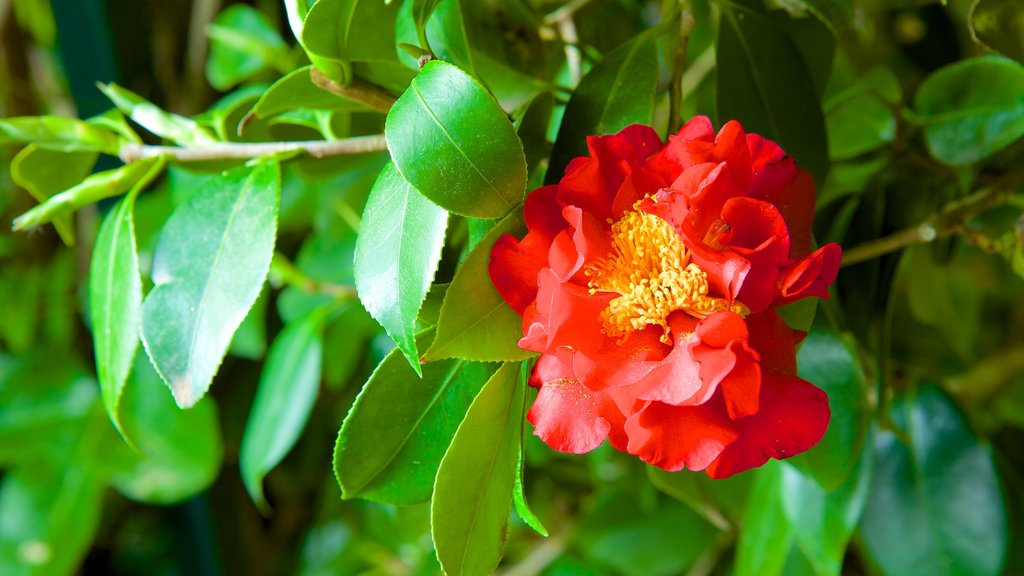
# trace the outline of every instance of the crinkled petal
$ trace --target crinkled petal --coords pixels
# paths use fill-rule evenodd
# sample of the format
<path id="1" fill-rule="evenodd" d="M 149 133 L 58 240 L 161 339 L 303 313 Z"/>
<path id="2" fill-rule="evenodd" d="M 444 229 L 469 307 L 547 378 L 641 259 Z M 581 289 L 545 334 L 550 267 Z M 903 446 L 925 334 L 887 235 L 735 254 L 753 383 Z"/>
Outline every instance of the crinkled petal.
<path id="1" fill-rule="evenodd" d="M 761 373 L 758 353 L 748 345 L 748 330 L 743 318 L 732 312 L 722 311 L 708 317 L 701 322 L 697 329 L 698 342 L 691 347 L 691 354 L 698 361 L 700 368 L 700 378 L 713 391 L 720 388 L 730 418 L 734 419 L 756 413 L 759 407 L 759 397 Z"/>
<path id="2" fill-rule="evenodd" d="M 783 271 L 778 279 L 776 305 L 783 305 L 809 296 L 829 298 L 828 287 L 836 278 L 842 257 L 841 249 L 837 244 L 831 243 L 820 248 L 805 258 L 797 262 Z"/>
<path id="3" fill-rule="evenodd" d="M 744 279 L 738 297 L 751 311 L 757 312 L 769 306 L 775 296 L 776 282 L 779 275 L 779 268 L 787 263 L 790 248 L 787 227 L 780 213 L 771 203 L 746 197 L 729 199 L 722 209 L 722 218 L 729 230 L 723 234 L 721 240 L 732 251 L 743 257 L 751 265 Z"/>
<path id="4" fill-rule="evenodd" d="M 714 400 L 699 406 L 678 407 L 656 402 L 652 402 L 631 416 L 625 423 L 625 431 L 628 438 L 627 451 L 644 461 L 669 471 L 690 470 L 703 470 L 722 454 L 723 450 L 737 439 L 737 434 L 720 401 Z"/>
<path id="5" fill-rule="evenodd" d="M 600 314 L 612 297 L 602 294 L 590 295 L 588 289 L 571 283 L 563 283 L 552 269 L 544 268 L 538 275 L 538 293 L 535 305 L 528 307 L 524 314 L 523 323 L 525 336 L 519 341 L 519 346 L 524 349 L 544 353 L 561 346 L 567 346 L 583 350 L 596 351 L 604 345 L 606 338 L 601 329 Z"/>

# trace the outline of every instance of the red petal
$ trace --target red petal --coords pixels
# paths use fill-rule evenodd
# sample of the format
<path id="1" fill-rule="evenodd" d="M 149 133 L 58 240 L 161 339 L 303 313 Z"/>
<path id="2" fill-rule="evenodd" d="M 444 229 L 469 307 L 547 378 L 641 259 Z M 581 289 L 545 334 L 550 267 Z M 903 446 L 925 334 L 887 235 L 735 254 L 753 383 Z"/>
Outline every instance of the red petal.
<path id="1" fill-rule="evenodd" d="M 804 334 L 789 327 L 779 315 L 771 308 L 760 313 L 752 314 L 745 319 L 746 325 L 749 331 L 749 346 L 758 352 L 762 368 L 789 374 L 796 374 L 796 345 L 803 338 Z"/>
<path id="2" fill-rule="evenodd" d="M 589 295 L 588 289 L 569 283 L 562 283 L 550 268 L 544 268 L 538 275 L 538 293 L 535 306 L 528 307 L 524 314 L 523 323 L 525 336 L 519 341 L 520 348 L 545 353 L 561 346 L 568 346 L 579 350 L 595 352 L 602 347 L 606 339 L 601 330 L 600 314 L 613 296 L 602 294 Z"/>
<path id="3" fill-rule="evenodd" d="M 783 459 L 806 451 L 819 442 L 827 429 L 830 413 L 826 394 L 809 383 L 794 376 L 788 376 L 774 371 L 764 370 L 762 379 L 760 403 L 761 407 L 757 414 L 735 421 L 739 434 L 737 439 L 726 447 L 717 458 L 707 468 L 708 475 L 713 478 L 724 478 L 739 472 L 762 465 L 770 458 Z M 627 434 L 630 427 L 627 421 Z"/>
<path id="4" fill-rule="evenodd" d="M 774 298 L 779 269 L 787 261 L 789 250 L 788 231 L 780 213 L 772 204 L 751 198 L 731 198 L 723 207 L 722 218 L 730 230 L 722 235 L 721 241 L 751 264 L 737 297 L 752 311 L 757 312 L 769 306 Z"/>
<path id="5" fill-rule="evenodd" d="M 805 297 L 813 296 L 820 297 L 829 297 L 827 288 L 836 278 L 842 257 L 841 249 L 835 242 L 822 247 L 802 260 L 783 270 L 778 280 L 776 304 L 780 305 L 795 301 Z"/>
<path id="6" fill-rule="evenodd" d="M 748 331 L 744 320 L 737 314 L 723 311 L 712 315 L 702 321 L 698 327 L 699 344 L 693 346 L 692 353 L 699 363 L 701 380 L 711 386 L 711 390 L 721 389 L 729 416 L 734 419 L 754 414 L 758 411 L 761 373 L 758 354 L 748 344 Z"/>
<path id="7" fill-rule="evenodd" d="M 810 253 L 813 248 L 812 239 L 812 228 L 815 206 L 815 189 L 813 179 L 808 173 L 798 168 L 790 157 L 775 143 L 756 135 L 747 135 L 748 145 L 753 157 L 752 166 L 755 175 L 752 185 L 750 196 L 776 205 L 788 225 L 791 241 L 790 259 L 799 259 Z"/>
<path id="8" fill-rule="evenodd" d="M 736 432 L 728 418 L 720 401 L 713 401 L 700 406 L 684 407 L 671 406 L 654 401 L 629 418 L 625 424 L 625 431 L 628 438 L 627 451 L 644 461 L 670 471 L 678 471 L 683 469 L 702 470 L 717 458 L 737 437 Z"/>

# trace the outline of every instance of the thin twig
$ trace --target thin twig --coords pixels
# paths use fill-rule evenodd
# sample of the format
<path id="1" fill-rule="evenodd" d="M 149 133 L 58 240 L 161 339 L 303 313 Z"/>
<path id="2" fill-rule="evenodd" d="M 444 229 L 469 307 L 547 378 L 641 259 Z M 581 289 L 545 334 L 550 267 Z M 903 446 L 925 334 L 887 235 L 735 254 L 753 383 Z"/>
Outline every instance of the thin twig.
<path id="1" fill-rule="evenodd" d="M 118 155 L 124 163 L 129 163 L 149 157 L 166 156 L 180 162 L 194 162 L 224 159 L 245 159 L 289 152 L 302 152 L 317 158 L 332 156 L 373 152 L 387 150 L 387 145 L 383 135 L 371 135 L 328 141 L 293 141 L 250 143 L 240 143 L 226 142 L 203 147 L 192 148 L 169 146 L 143 145 L 130 143 L 122 145 Z"/>
<path id="2" fill-rule="evenodd" d="M 571 19 L 576 12 L 588 4 L 591 0 L 574 0 L 567 3 L 548 14 L 543 18 L 543 23 L 550 26 L 556 26 L 560 21 Z"/>
<path id="3" fill-rule="evenodd" d="M 330 282 L 318 280 L 308 275 L 300 269 L 285 256 L 279 252 L 275 252 L 271 263 L 269 276 L 271 284 L 275 286 L 289 285 L 294 286 L 308 293 L 326 295 L 338 299 L 353 299 L 357 297 L 356 289 L 352 286 L 337 284 Z"/>
<path id="4" fill-rule="evenodd" d="M 534 576 L 540 573 L 563 553 L 566 545 L 564 537 L 560 536 L 553 536 L 533 548 L 531 552 L 519 562 L 498 573 L 501 576 Z"/>
<path id="5" fill-rule="evenodd" d="M 353 78 L 349 85 L 343 86 L 335 82 L 322 73 L 319 69 L 313 68 L 311 72 L 311 80 L 320 88 L 349 100 L 355 101 L 364 104 L 369 108 L 387 114 L 397 99 L 395 96 L 381 87 L 358 78 Z"/>

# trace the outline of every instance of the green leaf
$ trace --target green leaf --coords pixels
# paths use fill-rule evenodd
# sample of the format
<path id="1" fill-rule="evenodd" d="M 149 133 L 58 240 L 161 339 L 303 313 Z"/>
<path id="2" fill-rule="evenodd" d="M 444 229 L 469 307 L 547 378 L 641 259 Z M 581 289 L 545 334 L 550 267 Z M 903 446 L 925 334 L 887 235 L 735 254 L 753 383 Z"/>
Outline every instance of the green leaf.
<path id="1" fill-rule="evenodd" d="M 648 477 L 656 488 L 688 506 L 695 512 L 719 530 L 726 531 L 731 529 L 729 518 L 742 518 L 750 482 L 749 475 L 737 475 L 721 480 L 712 480 L 704 474 L 688 472 L 669 472 L 653 466 L 646 466 Z"/>
<path id="2" fill-rule="evenodd" d="M 1024 14 L 1019 3 L 1014 0 L 973 0 L 968 17 L 969 29 L 974 40 L 1019 62 L 1024 64 Z"/>
<path id="3" fill-rule="evenodd" d="M 419 356 L 415 340 L 415 327 L 417 314 L 428 292 L 441 257 L 449 214 L 416 191 L 389 162 L 381 172 L 371 191 L 363 212 L 354 259 L 355 281 L 360 300 L 366 309 L 385 329 L 405 355 L 416 372 L 420 373 Z"/>
<path id="4" fill-rule="evenodd" d="M 10 177 L 20 186 L 26 189 L 38 202 L 43 203 L 52 196 L 81 182 L 90 174 L 97 161 L 98 152 L 80 152 L 66 153 L 40 148 L 34 143 L 23 148 L 13 159 L 10 166 Z M 54 216 L 53 224 L 66 245 L 71 246 L 75 244 L 75 231 L 71 213 Z M 62 170 L 53 170 L 54 165 L 60 165 Z"/>
<path id="5" fill-rule="evenodd" d="M 505 545 L 521 439 L 524 391 L 518 363 L 505 363 L 488 381 L 469 409 L 443 459 L 438 470 L 431 507 L 431 532 L 437 555 L 445 574 L 490 574 L 499 562 Z"/>
<path id="6" fill-rule="evenodd" d="M 318 0 L 310 8 L 304 19 L 300 41 L 314 65 L 319 68 L 328 78 L 347 86 L 353 78 L 351 59 L 349 55 L 349 38 L 352 31 L 354 16 L 360 0 Z"/>
<path id="7" fill-rule="evenodd" d="M 799 376 L 824 390 L 828 395 L 831 417 L 827 432 L 819 444 L 806 453 L 790 458 L 788 462 L 813 478 L 827 490 L 835 489 L 843 483 L 857 463 L 867 429 L 867 410 L 861 384 L 863 378 L 846 343 L 834 334 L 824 332 L 812 331 L 803 342 L 797 358 Z"/>
<path id="8" fill-rule="evenodd" d="M 525 158 L 520 140 L 504 112 L 478 82 L 453 65 L 432 60 L 426 64 L 407 90 L 397 101 L 387 116 L 385 134 L 396 169 L 422 194 L 443 208 L 462 215 L 489 218 L 501 217 L 523 200 L 527 175 Z"/>
<path id="9" fill-rule="evenodd" d="M 39 116 L 37 117 L 17 117 L 0 119 L 0 144 L 14 143 L 33 144 L 45 149 L 66 152 L 100 152 L 116 156 L 119 148 L 119 139 L 114 133 L 77 119 L 55 116 Z"/>
<path id="10" fill-rule="evenodd" d="M 119 110 L 141 126 L 156 135 L 168 139 L 181 146 L 199 147 L 213 144 L 217 141 L 209 132 L 188 118 L 167 112 L 163 110 L 134 93 L 116 84 L 106 84 L 99 87 Z"/>
<path id="11" fill-rule="evenodd" d="M 396 504 L 407 504 L 429 500 L 440 462 L 462 419 L 476 395 L 496 369 L 495 365 L 455 360 L 433 362 L 423 366 L 421 379 L 398 350 L 394 349 L 378 366 L 360 393 L 341 427 L 334 455 L 335 472 L 344 498 L 358 497 Z M 430 332 L 421 337 L 429 338 Z"/>
<path id="12" fill-rule="evenodd" d="M 882 96 L 882 85 L 889 83 L 892 72 L 887 69 L 876 69 L 855 86 L 830 99 L 825 106 L 830 156 L 834 160 L 843 160 L 852 158 L 894 142 L 897 124 L 894 109 Z"/>
<path id="13" fill-rule="evenodd" d="M 278 80 L 267 89 L 253 107 L 249 114 L 254 118 L 265 119 L 287 111 L 299 109 L 356 110 L 366 110 L 364 106 L 354 101 L 348 100 L 322 89 L 313 82 L 310 75 L 313 66 L 305 66 L 291 72 Z"/>
<path id="14" fill-rule="evenodd" d="M 89 297 L 97 374 L 104 406 L 115 428 L 131 444 L 131 439 L 126 435 L 119 413 L 121 397 L 139 345 L 139 328 L 141 323 L 142 289 L 134 227 L 134 202 L 142 187 L 136 186 L 106 216 L 97 237 L 90 266 Z"/>
<path id="15" fill-rule="evenodd" d="M 7 575 L 73 574 L 88 551 L 98 527 L 103 500 L 104 478 L 92 461 L 101 458 L 100 448 L 105 434 L 112 432 L 101 410 L 96 409 L 64 449 L 65 454 L 60 460 L 19 467 L 6 473 L 0 486 L 0 565 L 0 572 Z"/>
<path id="16" fill-rule="evenodd" d="M 770 462 L 757 471 L 744 517 L 743 529 L 739 535 L 735 565 L 735 576 L 778 576 L 781 572 L 793 542 L 793 533 L 784 513 L 780 497 L 782 486 L 781 462 Z"/>
<path id="17" fill-rule="evenodd" d="M 206 63 L 206 76 L 214 88 L 224 92 L 267 68 L 288 70 L 289 66 L 288 47 L 269 20 L 257 10 L 249 6 L 235 5 L 222 11 L 206 31 L 211 40 L 209 56 Z"/>
<path id="18" fill-rule="evenodd" d="M 940 161 L 953 166 L 967 165 L 982 160 L 1004 148 L 1024 135 L 1024 68 L 1012 61 L 1001 57 L 990 56 L 957 62 L 942 68 L 925 79 L 916 94 L 915 107 L 924 126 L 926 141 L 933 156 Z"/>
<path id="19" fill-rule="evenodd" d="M 244 166 L 230 170 L 211 180 L 174 211 L 161 233 L 154 256 L 152 277 L 155 285 L 143 303 L 142 337 L 146 350 L 156 369 L 171 388 L 178 405 L 185 408 L 192 406 L 205 394 L 236 330 L 257 298 L 268 271 L 275 240 L 279 190 L 279 171 L 276 163 L 262 162 L 251 168 Z"/>
<path id="20" fill-rule="evenodd" d="M 430 46 L 427 39 L 426 28 L 427 23 L 436 7 L 441 3 L 441 0 L 411 0 L 411 6 L 412 16 L 421 46 L 429 50 Z"/>
<path id="21" fill-rule="evenodd" d="M 828 149 L 824 119 L 812 76 L 800 52 L 789 37 L 774 20 L 754 9 L 732 2 L 722 1 L 717 50 L 717 106 L 719 119 L 740 121 L 747 133 L 756 133 L 776 142 L 796 159 L 797 164 L 810 172 L 819 186 L 823 184 L 828 170 Z"/>
<path id="22" fill-rule="evenodd" d="M 525 441 L 528 406 L 526 401 L 527 387 L 534 363 L 530 362 L 523 362 L 520 366 L 520 374 L 521 386 L 524 396 L 520 435 L 520 448 L 518 458 L 513 497 L 514 508 L 517 514 L 524 523 L 536 532 L 544 537 L 548 537 L 548 531 L 531 509 L 526 499 L 524 478 L 525 470 Z"/>
<path id="23" fill-rule="evenodd" d="M 52 196 L 43 203 L 14 219 L 12 229 L 17 231 L 47 223 L 55 218 L 106 198 L 121 195 L 140 182 L 147 182 L 163 168 L 164 160 L 157 158 L 149 158 L 114 169 L 93 174 L 75 186 Z"/>
<path id="24" fill-rule="evenodd" d="M 265 475 L 279 463 L 293 446 L 304 428 L 311 412 L 319 391 L 323 351 L 323 329 L 328 308 L 321 308 L 284 327 L 271 346 L 260 379 L 251 411 L 242 437 L 239 462 L 242 478 L 252 499 L 265 514 L 270 510 L 265 498 L 262 485 Z"/>
<path id="25" fill-rule="evenodd" d="M 987 576 L 1000 574 L 1007 548 L 1007 523 L 1003 497 L 990 448 L 977 439 L 958 410 L 943 393 L 931 386 L 894 405 L 894 419 L 904 427 L 912 446 L 905 446 L 892 432 L 882 431 L 876 441 L 876 465 L 867 504 L 859 527 L 866 552 L 885 574 L 892 576 L 927 574 L 938 576 Z"/>
<path id="26" fill-rule="evenodd" d="M 431 50 L 440 58 L 451 62 L 475 76 L 475 69 L 472 51 L 470 47 L 461 0 L 442 0 L 436 7 L 432 17 L 427 23 L 426 31 Z"/>
<path id="27" fill-rule="evenodd" d="M 521 208 L 517 208 L 494 227 L 472 250 L 459 268 L 446 292 L 439 317 L 436 338 L 423 357 L 428 361 L 454 357 L 482 361 L 512 361 L 527 359 L 533 353 L 520 349 L 517 344 L 522 335 L 522 320 L 504 301 L 491 282 L 488 270 L 491 250 L 498 238 L 508 233 L 521 235 L 525 225 Z"/>
<path id="28" fill-rule="evenodd" d="M 853 0 L 766 0 L 765 5 L 771 8 L 780 8 L 785 10 L 792 16 L 797 18 L 805 16 L 808 11 L 828 26 L 833 33 L 837 36 L 849 28 L 854 17 Z"/>
<path id="29" fill-rule="evenodd" d="M 792 529 L 797 543 L 818 575 L 839 575 L 850 538 L 858 523 L 865 504 L 872 475 L 873 463 L 873 446 L 866 443 L 853 473 L 849 474 L 845 482 L 833 491 L 826 491 L 811 477 L 784 463 L 782 467 L 782 486 L 781 490 L 783 509 Z"/>
<path id="30" fill-rule="evenodd" d="M 120 405 L 124 430 L 138 449 L 138 454 L 131 454 L 126 464 L 112 477 L 111 482 L 122 494 L 136 501 L 155 504 L 173 504 L 189 499 L 209 487 L 214 481 L 219 473 L 224 450 L 218 420 L 216 407 L 211 398 L 204 399 L 189 410 L 180 410 L 168 394 L 160 378 L 144 355 L 138 353 Z"/>
<path id="31" fill-rule="evenodd" d="M 566 108 L 554 146 L 547 174 L 547 183 L 555 183 L 561 178 L 568 163 L 575 157 L 587 155 L 586 137 L 614 133 L 633 123 L 651 125 L 654 111 L 654 100 L 658 78 L 658 62 L 655 35 L 647 31 L 609 53 L 584 76 L 574 91 Z"/>

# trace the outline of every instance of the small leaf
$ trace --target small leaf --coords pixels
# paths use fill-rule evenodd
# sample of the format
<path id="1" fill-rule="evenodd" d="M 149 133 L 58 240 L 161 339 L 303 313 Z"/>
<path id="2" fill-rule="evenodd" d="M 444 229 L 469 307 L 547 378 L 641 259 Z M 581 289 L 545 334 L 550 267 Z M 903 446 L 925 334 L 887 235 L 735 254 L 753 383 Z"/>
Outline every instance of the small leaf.
<path id="1" fill-rule="evenodd" d="M 642 34 L 608 54 L 590 70 L 575 89 L 566 108 L 552 153 L 547 175 L 547 184 L 555 183 L 561 178 L 568 163 L 575 157 L 587 154 L 586 140 L 588 136 L 615 133 L 633 123 L 651 125 L 654 111 L 654 99 L 658 78 L 657 48 L 654 34 L 649 32 Z"/>
<path id="2" fill-rule="evenodd" d="M 187 411 L 180 410 L 168 394 L 160 378 L 144 354 L 138 353 L 121 401 L 121 415 L 126 435 L 132 439 L 138 450 L 138 454 L 131 454 L 127 463 L 111 479 L 111 484 L 127 497 L 140 502 L 156 504 L 172 504 L 184 501 L 207 489 L 215 480 L 220 470 L 224 450 L 216 408 L 212 399 L 206 398 Z"/>
<path id="3" fill-rule="evenodd" d="M 206 392 L 236 330 L 257 298 L 268 271 L 275 241 L 279 188 L 279 172 L 276 163 L 262 162 L 251 168 L 243 166 L 226 172 L 211 180 L 174 211 L 161 233 L 154 255 L 152 276 L 155 285 L 143 303 L 142 339 L 153 365 L 170 387 L 179 406 L 186 408 L 195 404 Z"/>
<path id="4" fill-rule="evenodd" d="M 158 158 L 148 158 L 116 169 L 92 174 L 80 183 L 51 197 L 43 203 L 14 219 L 12 228 L 16 231 L 44 224 L 61 215 L 71 212 L 98 201 L 123 194 L 138 182 L 148 180 L 162 169 L 164 161 Z"/>
<path id="5" fill-rule="evenodd" d="M 781 572 L 793 542 L 793 534 L 782 508 L 780 497 L 782 483 L 781 462 L 770 462 L 757 471 L 744 517 L 743 529 L 739 535 L 735 568 L 735 576 L 778 576 Z"/>
<path id="6" fill-rule="evenodd" d="M 828 168 L 828 147 L 824 119 L 813 78 L 800 52 L 789 37 L 774 20 L 754 9 L 732 2 L 720 2 L 721 14 L 717 47 L 717 105 L 719 118 L 739 120 L 748 133 L 756 133 L 776 142 L 796 160 L 797 164 L 810 172 L 819 186 L 823 185 Z"/>
<path id="7" fill-rule="evenodd" d="M 875 473 L 860 527 L 860 534 L 866 551 L 884 573 L 893 576 L 927 574 L 939 576 L 969 575 L 990 576 L 1000 574 L 1007 548 L 1007 521 L 1003 497 L 991 450 L 976 438 L 962 416 L 948 398 L 936 388 L 928 388 L 894 405 L 896 424 L 903 424 L 912 444 L 908 448 L 891 432 L 883 431 L 877 436 Z"/>
<path id="8" fill-rule="evenodd" d="M 529 378 L 532 372 L 533 362 L 522 362 L 519 377 L 521 381 L 520 389 L 524 395 L 523 404 L 523 413 L 521 421 L 520 438 L 520 447 L 517 464 L 513 498 L 514 508 L 517 514 L 524 523 L 539 534 L 545 537 L 549 535 L 547 530 L 531 509 L 526 499 L 524 475 L 525 471 L 525 454 L 526 414 L 528 410 L 528 406 L 526 402 L 527 386 Z"/>
<path id="9" fill-rule="evenodd" d="M 1020 138 L 1024 133 L 1024 67 L 1010 60 L 995 56 L 990 56 L 961 61 L 943 68 L 926 78 L 916 94 L 915 107 L 923 122 L 927 144 L 933 156 L 944 163 L 955 166 L 967 165 L 987 158 Z"/>
<path id="10" fill-rule="evenodd" d="M 474 401 L 459 428 L 438 469 L 431 506 L 431 531 L 438 559 L 445 574 L 490 574 L 500 561 L 506 539 L 521 440 L 524 394 L 518 363 L 505 363 L 491 378 Z"/>
<path id="11" fill-rule="evenodd" d="M 512 361 L 527 359 L 533 353 L 520 349 L 517 344 L 522 335 L 522 320 L 503 300 L 491 282 L 488 270 L 491 251 L 497 239 L 507 233 L 521 234 L 524 224 L 522 209 L 517 207 L 494 227 L 471 251 L 458 270 L 445 295 L 437 326 L 437 337 L 423 356 L 428 361 L 454 357 L 483 361 Z"/>
<path id="12" fill-rule="evenodd" d="M 426 28 L 427 23 L 435 9 L 441 2 L 441 0 L 412 0 L 411 5 L 412 16 L 420 43 L 422 47 L 429 49 L 430 45 L 427 39 Z"/>
<path id="13" fill-rule="evenodd" d="M 341 427 L 334 455 L 335 472 L 344 498 L 358 497 L 395 504 L 407 504 L 429 500 L 440 462 L 462 419 L 476 395 L 496 369 L 496 365 L 454 360 L 446 360 L 423 365 L 422 380 L 412 369 L 399 350 L 394 349 L 378 366 L 360 393 Z M 420 338 L 430 338 L 429 331 Z"/>
<path id="14" fill-rule="evenodd" d="M 305 66 L 289 73 L 270 86 L 263 94 L 250 111 L 250 116 L 261 119 L 269 118 L 283 112 L 299 109 L 353 110 L 366 110 L 364 106 L 354 101 L 348 100 L 322 89 L 313 82 L 310 75 L 313 66 Z"/>
<path id="15" fill-rule="evenodd" d="M 211 40 L 209 56 L 206 63 L 206 76 L 214 88 L 224 91 L 250 78 L 266 68 L 288 69 L 288 48 L 276 29 L 262 13 L 250 6 L 236 5 L 223 10 L 208 27 L 207 32 Z"/>
<path id="16" fill-rule="evenodd" d="M 314 65 L 329 78 L 344 85 L 348 85 L 352 79 L 352 65 L 349 53 L 349 39 L 353 25 L 354 15 L 360 0 L 318 0 L 310 8 L 304 19 L 300 41 Z"/>
<path id="17" fill-rule="evenodd" d="M 968 17 L 969 29 L 974 40 L 1015 60 L 1019 63 L 1024 63 L 1024 15 L 1018 0 L 973 0 Z"/>
<path id="18" fill-rule="evenodd" d="M 66 152 L 86 152 L 93 151 L 116 155 L 119 147 L 119 139 L 112 132 L 77 119 L 55 116 L 40 116 L 36 117 L 17 117 L 0 119 L 0 144 L 12 143 L 33 144 L 45 149 Z"/>
<path id="19" fill-rule="evenodd" d="M 142 187 L 135 186 L 106 216 L 98 234 L 92 255 L 89 284 L 90 310 L 97 372 L 103 403 L 114 426 L 128 442 L 132 443 L 122 425 L 119 409 L 122 393 L 139 345 L 139 329 L 141 322 L 142 290 L 134 227 L 134 202 Z"/>
<path id="20" fill-rule="evenodd" d="M 34 143 L 23 148 L 13 159 L 10 166 L 11 179 L 20 186 L 26 189 L 38 202 L 43 203 L 55 194 L 65 190 L 81 182 L 90 174 L 98 158 L 98 152 L 78 152 L 66 153 L 40 148 Z M 71 246 L 75 244 L 75 231 L 71 213 L 54 216 L 52 222 L 65 244 Z M 53 170 L 53 166 L 59 164 L 62 170 Z"/>
<path id="21" fill-rule="evenodd" d="M 183 146 L 199 147 L 209 145 L 216 142 L 215 138 L 207 131 L 188 118 L 167 112 L 163 110 L 134 93 L 116 84 L 106 84 L 99 87 L 118 109 L 138 124 L 156 135 L 170 140 L 176 144 Z"/>
<path id="22" fill-rule="evenodd" d="M 526 181 L 526 163 L 521 143 L 505 113 L 478 82 L 453 65 L 438 61 L 427 63 L 406 91 L 393 106 L 387 117 L 385 133 L 392 158 L 398 171 L 425 196 L 443 208 L 462 215 L 489 218 L 501 217 L 523 200 Z"/>
<path id="23" fill-rule="evenodd" d="M 897 122 L 893 108 L 883 99 L 880 84 L 889 82 L 892 73 L 889 69 L 880 68 L 864 76 L 863 80 L 853 87 L 839 94 L 828 101 L 825 107 L 830 155 L 833 160 L 843 160 L 852 158 L 879 148 L 895 140 Z"/>
<path id="24" fill-rule="evenodd" d="M 277 465 L 291 449 L 303 430 L 311 412 L 319 390 L 323 351 L 323 326 L 328 309 L 321 308 L 284 327 L 271 346 L 259 382 L 251 411 L 242 436 L 239 462 L 242 478 L 251 497 L 265 515 L 270 510 L 265 498 L 262 485 L 265 475 Z"/>
<path id="25" fill-rule="evenodd" d="M 354 259 L 355 281 L 360 300 L 366 309 L 385 329 L 405 355 L 416 372 L 420 373 L 419 356 L 415 341 L 415 326 L 417 314 L 428 292 L 441 257 L 449 213 L 424 197 L 401 176 L 390 162 L 381 172 L 371 191 L 363 212 Z"/>

